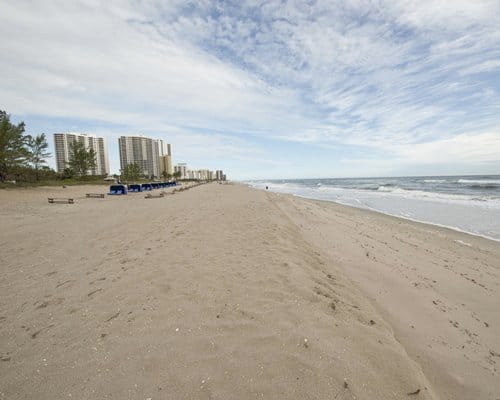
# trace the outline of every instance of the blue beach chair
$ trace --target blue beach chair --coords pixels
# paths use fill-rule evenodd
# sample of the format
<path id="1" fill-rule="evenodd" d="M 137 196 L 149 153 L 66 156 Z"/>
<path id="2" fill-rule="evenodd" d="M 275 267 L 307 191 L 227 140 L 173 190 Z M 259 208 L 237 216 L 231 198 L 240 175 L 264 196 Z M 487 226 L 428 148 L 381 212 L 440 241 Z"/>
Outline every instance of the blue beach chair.
<path id="1" fill-rule="evenodd" d="M 126 195 L 127 193 L 127 189 L 125 185 L 111 185 L 110 188 L 110 192 L 107 194 L 112 195 Z"/>
<path id="2" fill-rule="evenodd" d="M 142 192 L 143 190 L 141 185 L 139 184 L 132 184 L 128 185 L 128 191 L 133 192 Z"/>

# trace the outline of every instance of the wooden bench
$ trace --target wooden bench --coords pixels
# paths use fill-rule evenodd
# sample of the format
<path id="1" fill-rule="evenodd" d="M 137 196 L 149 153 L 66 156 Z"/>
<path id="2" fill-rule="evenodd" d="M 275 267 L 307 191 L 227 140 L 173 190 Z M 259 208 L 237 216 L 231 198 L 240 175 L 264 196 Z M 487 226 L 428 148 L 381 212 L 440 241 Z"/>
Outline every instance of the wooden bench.
<path id="1" fill-rule="evenodd" d="M 105 194 L 97 193 L 87 193 L 86 196 L 86 198 L 105 198 Z"/>
<path id="2" fill-rule="evenodd" d="M 74 204 L 74 199 L 72 198 L 48 198 L 48 202 L 52 204 Z"/>

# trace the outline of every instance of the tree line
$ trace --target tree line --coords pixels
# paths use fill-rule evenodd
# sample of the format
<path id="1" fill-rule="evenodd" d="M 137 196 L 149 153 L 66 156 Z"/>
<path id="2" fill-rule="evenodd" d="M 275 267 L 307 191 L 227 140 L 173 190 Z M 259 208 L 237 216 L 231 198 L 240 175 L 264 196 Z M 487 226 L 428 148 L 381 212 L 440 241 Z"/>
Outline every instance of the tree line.
<path id="1" fill-rule="evenodd" d="M 76 141 L 69 145 L 69 161 L 63 171 L 59 173 L 48 167 L 46 159 L 52 156 L 48 149 L 47 137 L 45 133 L 33 136 L 25 132 L 25 125 L 23 121 L 16 125 L 11 123 L 9 113 L 0 109 L 0 182 L 12 181 L 19 182 L 34 182 L 60 180 L 75 178 L 80 179 L 94 179 L 99 177 L 87 177 L 87 172 L 96 167 L 96 152 L 92 149 L 87 149 L 82 142 Z M 121 179 L 130 182 L 145 178 L 140 166 L 136 164 L 128 164 L 122 172 Z M 180 178 L 181 174 L 178 170 L 173 175 L 164 171 L 161 176 L 167 180 L 174 178 Z"/>
<path id="2" fill-rule="evenodd" d="M 70 157 L 65 170 L 61 173 L 57 173 L 46 165 L 46 160 L 52 155 L 48 150 L 47 138 L 45 133 L 33 136 L 25 132 L 25 125 L 23 121 L 16 125 L 10 122 L 10 117 L 6 111 L 0 110 L 0 182 L 10 181 L 21 182 L 33 182 L 72 178 L 76 177 L 81 178 L 85 176 L 87 172 L 96 166 L 96 155 L 93 149 L 86 149 L 83 143 L 76 141 L 70 145 Z"/>
<path id="3" fill-rule="evenodd" d="M 145 177 L 139 165 L 135 163 L 131 163 L 126 166 L 121 172 L 121 180 L 128 182 L 133 182 Z M 172 174 L 171 174 L 166 171 L 162 171 L 162 176 L 164 179 L 169 180 L 172 178 L 180 178 L 181 176 L 180 170 Z"/>

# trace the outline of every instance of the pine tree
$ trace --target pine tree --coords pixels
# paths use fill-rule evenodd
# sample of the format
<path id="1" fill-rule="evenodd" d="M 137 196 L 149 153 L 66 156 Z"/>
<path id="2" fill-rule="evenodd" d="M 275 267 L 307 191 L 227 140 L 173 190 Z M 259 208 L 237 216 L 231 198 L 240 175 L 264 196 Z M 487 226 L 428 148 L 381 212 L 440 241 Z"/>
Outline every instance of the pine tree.
<path id="1" fill-rule="evenodd" d="M 70 159 L 68 165 L 70 169 L 74 172 L 74 174 L 80 177 L 87 175 L 88 171 L 96 167 L 96 155 L 94 150 L 92 149 L 87 150 L 84 144 L 76 140 L 70 147 Z"/>
<path id="2" fill-rule="evenodd" d="M 35 170 L 36 179 L 38 182 L 39 176 L 38 171 L 41 166 L 47 162 L 44 160 L 52 155 L 47 151 L 48 145 L 46 137 L 44 133 L 41 134 L 34 137 L 28 135 L 26 139 L 26 144 L 29 151 L 29 161 Z"/>
<path id="3" fill-rule="evenodd" d="M 139 166 L 135 163 L 133 163 L 127 165 L 122 172 L 122 176 L 125 181 L 129 182 L 138 180 L 141 174 L 141 170 Z"/>
<path id="4" fill-rule="evenodd" d="M 24 136 L 25 124 L 22 122 L 17 125 L 12 124 L 10 121 L 10 116 L 4 111 L 0 110 L 0 181 L 4 181 L 8 175 L 10 173 L 16 170 L 17 168 L 25 166 L 29 158 L 29 150 L 25 147 L 26 143 L 26 137 Z"/>

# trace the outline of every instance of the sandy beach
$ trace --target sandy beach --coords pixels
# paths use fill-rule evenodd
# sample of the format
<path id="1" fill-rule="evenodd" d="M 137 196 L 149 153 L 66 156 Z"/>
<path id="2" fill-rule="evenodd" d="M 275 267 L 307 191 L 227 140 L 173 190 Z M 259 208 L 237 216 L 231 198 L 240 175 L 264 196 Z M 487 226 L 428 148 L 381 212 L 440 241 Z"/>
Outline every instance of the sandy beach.
<path id="1" fill-rule="evenodd" d="M 84 193 L 106 193 L 104 186 L 52 187 L 0 190 L 0 398 L 11 399 L 486 399 L 500 399 L 500 261 L 500 243 L 435 226 L 417 223 L 355 208 L 252 189 L 243 185 L 211 183 L 161 198 L 145 199 L 142 193 L 88 200 Z M 47 197 L 73 197 L 76 204 L 48 204 Z"/>

